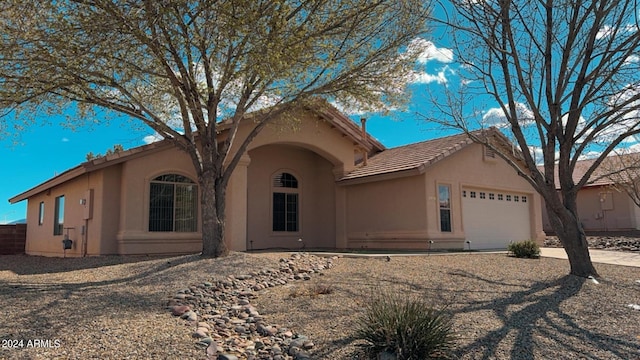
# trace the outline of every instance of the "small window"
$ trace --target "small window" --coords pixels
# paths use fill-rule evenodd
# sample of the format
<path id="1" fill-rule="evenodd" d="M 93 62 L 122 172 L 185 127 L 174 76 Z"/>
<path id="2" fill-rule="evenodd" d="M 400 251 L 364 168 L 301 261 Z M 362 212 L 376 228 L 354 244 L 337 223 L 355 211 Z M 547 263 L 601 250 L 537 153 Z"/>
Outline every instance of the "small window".
<path id="1" fill-rule="evenodd" d="M 465 199 L 467 197 L 467 193 L 466 190 L 464 190 L 462 191 L 462 195 Z"/>
<path id="2" fill-rule="evenodd" d="M 479 195 L 480 199 L 485 199 L 486 197 L 486 193 L 484 192 L 480 192 Z"/>
<path id="3" fill-rule="evenodd" d="M 522 196 L 521 199 L 523 203 L 526 203 L 527 201 L 527 197 L 526 196 Z"/>
<path id="4" fill-rule="evenodd" d="M 490 200 L 494 200 L 495 198 L 495 194 L 493 193 L 489 193 L 489 198 Z"/>
<path id="5" fill-rule="evenodd" d="M 45 206 L 44 202 L 40 202 L 39 205 L 38 226 L 39 225 L 43 225 L 44 221 L 44 216 Z"/>
<path id="6" fill-rule="evenodd" d="M 476 193 L 475 191 L 471 191 L 470 193 L 470 197 L 472 198 L 476 198 Z"/>
<path id="7" fill-rule="evenodd" d="M 443 232 L 452 232 L 451 217 L 451 193 L 449 185 L 439 185 L 438 188 L 439 205 L 440 217 L 440 230 Z"/>
<path id="8" fill-rule="evenodd" d="M 54 220 L 54 224 L 53 235 L 63 235 L 64 227 L 64 207 L 65 199 L 64 195 L 55 198 L 55 207 Z"/>
<path id="9" fill-rule="evenodd" d="M 273 180 L 273 187 L 290 188 L 298 188 L 298 182 L 296 178 L 292 175 L 288 173 L 283 172 L 276 175 Z"/>
<path id="10" fill-rule="evenodd" d="M 514 195 L 514 202 L 519 202 L 519 196 L 518 195 Z"/>
<path id="11" fill-rule="evenodd" d="M 511 195 L 506 195 L 506 201 L 511 201 Z"/>
<path id="12" fill-rule="evenodd" d="M 501 201 L 503 200 L 503 194 L 498 194 L 498 200 Z"/>

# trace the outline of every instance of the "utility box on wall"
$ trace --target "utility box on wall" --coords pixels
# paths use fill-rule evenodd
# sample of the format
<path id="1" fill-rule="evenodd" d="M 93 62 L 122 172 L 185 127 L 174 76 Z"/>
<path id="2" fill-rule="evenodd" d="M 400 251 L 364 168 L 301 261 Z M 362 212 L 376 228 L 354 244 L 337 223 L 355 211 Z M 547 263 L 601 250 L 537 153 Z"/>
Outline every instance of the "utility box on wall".
<path id="1" fill-rule="evenodd" d="M 80 202 L 83 207 L 83 220 L 88 220 L 92 218 L 93 212 L 93 189 L 89 189 L 84 193 L 83 197 Z"/>

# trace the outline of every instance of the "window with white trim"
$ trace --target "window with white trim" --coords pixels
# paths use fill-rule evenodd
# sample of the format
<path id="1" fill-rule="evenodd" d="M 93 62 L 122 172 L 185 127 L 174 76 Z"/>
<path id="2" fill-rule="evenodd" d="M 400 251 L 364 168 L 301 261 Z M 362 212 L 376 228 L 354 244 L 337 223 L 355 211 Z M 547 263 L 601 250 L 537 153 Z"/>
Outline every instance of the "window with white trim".
<path id="1" fill-rule="evenodd" d="M 450 186 L 446 185 L 439 185 L 438 188 L 439 208 L 440 218 L 440 230 L 443 232 L 452 232 L 451 213 L 451 193 Z"/>
<path id="2" fill-rule="evenodd" d="M 198 188 L 194 181 L 184 176 L 176 174 L 165 174 L 155 178 L 150 182 L 149 213 L 149 231 L 156 232 L 197 232 L 198 192 Z"/>
<path id="3" fill-rule="evenodd" d="M 44 221 L 44 220 L 45 203 L 40 201 L 39 206 L 38 225 L 43 225 Z"/>
<path id="4" fill-rule="evenodd" d="M 277 232 L 299 232 L 299 186 L 297 178 L 289 173 L 283 172 L 274 175 L 272 185 L 273 189 L 272 206 L 272 231 Z"/>
<path id="5" fill-rule="evenodd" d="M 64 195 L 55 198 L 54 224 L 53 235 L 63 235 L 64 227 L 64 217 L 65 199 Z"/>

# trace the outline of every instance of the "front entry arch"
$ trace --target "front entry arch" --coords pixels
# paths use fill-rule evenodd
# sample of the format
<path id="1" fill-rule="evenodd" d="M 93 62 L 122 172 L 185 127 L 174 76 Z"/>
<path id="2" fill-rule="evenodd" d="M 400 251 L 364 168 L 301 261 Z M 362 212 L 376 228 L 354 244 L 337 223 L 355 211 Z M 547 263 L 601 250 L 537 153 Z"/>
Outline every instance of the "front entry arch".
<path id="1" fill-rule="evenodd" d="M 275 144 L 262 146 L 249 151 L 251 161 L 247 171 L 247 250 L 272 249 L 302 249 L 335 248 L 335 195 L 334 164 L 311 150 L 296 146 L 283 144 Z"/>

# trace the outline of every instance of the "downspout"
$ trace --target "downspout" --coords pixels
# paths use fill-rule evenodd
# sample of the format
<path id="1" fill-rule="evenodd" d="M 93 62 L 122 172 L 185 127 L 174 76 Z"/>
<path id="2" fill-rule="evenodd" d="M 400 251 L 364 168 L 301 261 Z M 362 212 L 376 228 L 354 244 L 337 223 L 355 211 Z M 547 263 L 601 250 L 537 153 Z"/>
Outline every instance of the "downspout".
<path id="1" fill-rule="evenodd" d="M 367 139 L 366 124 L 366 118 L 362 117 L 361 119 L 361 123 L 362 139 L 365 144 L 368 140 Z M 368 152 L 366 148 L 366 147 L 363 146 L 363 166 L 367 165 L 368 156 Z"/>

